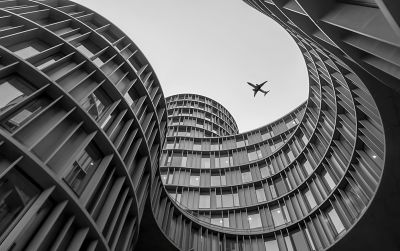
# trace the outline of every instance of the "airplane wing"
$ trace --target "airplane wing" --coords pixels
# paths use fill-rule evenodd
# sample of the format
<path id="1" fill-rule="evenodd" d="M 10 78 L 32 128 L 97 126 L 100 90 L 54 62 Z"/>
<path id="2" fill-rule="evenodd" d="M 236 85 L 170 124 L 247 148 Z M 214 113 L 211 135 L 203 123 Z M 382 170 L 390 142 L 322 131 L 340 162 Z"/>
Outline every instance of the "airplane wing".
<path id="1" fill-rule="evenodd" d="M 248 84 L 249 85 L 254 88 L 257 87 L 255 85 L 249 82 L 247 82 Z"/>
<path id="2" fill-rule="evenodd" d="M 253 90 L 254 92 L 254 97 L 255 97 L 258 91 L 259 90 Z"/>
<path id="3" fill-rule="evenodd" d="M 265 91 L 261 89 L 259 91 L 265 94 L 264 95 L 264 96 L 271 91 L 267 90 L 269 91 Z"/>
<path id="4" fill-rule="evenodd" d="M 269 81 L 265 81 L 262 83 L 258 85 L 261 87 L 267 82 Z"/>

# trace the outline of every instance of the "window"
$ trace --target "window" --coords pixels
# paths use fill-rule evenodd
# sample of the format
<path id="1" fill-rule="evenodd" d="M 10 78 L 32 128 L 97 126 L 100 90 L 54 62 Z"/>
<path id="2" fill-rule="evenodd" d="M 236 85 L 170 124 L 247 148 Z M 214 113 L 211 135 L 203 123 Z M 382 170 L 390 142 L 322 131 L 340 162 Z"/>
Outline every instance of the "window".
<path id="1" fill-rule="evenodd" d="M 221 180 L 219 175 L 211 175 L 211 186 L 220 186 L 221 184 Z"/>
<path id="2" fill-rule="evenodd" d="M 285 236 L 284 238 L 287 250 L 288 251 L 294 251 L 293 245 L 291 240 L 290 236 Z"/>
<path id="3" fill-rule="evenodd" d="M 87 98 L 82 101 L 82 105 L 83 109 L 87 111 L 93 118 L 96 121 L 100 120 L 106 111 L 107 111 L 111 104 L 111 102 L 110 98 L 106 95 L 104 91 L 100 89 L 97 89 L 94 93 L 90 94 Z"/>
<path id="4" fill-rule="evenodd" d="M 311 165 L 307 159 L 302 163 L 302 164 L 304 168 L 308 175 L 311 175 L 313 172 L 313 167 L 312 169 Z"/>
<path id="5" fill-rule="evenodd" d="M 199 186 L 199 184 L 200 176 L 198 175 L 191 175 L 190 178 L 190 186 Z"/>
<path id="6" fill-rule="evenodd" d="M 29 103 L 15 112 L 10 115 L 5 119 L 1 122 L 2 126 L 10 132 L 14 131 L 26 123 L 31 118 L 36 114 L 43 109 L 49 104 L 48 100 L 43 98 L 39 98 Z"/>
<path id="7" fill-rule="evenodd" d="M 268 166 L 262 166 L 260 169 L 261 174 L 262 178 L 265 178 L 270 176 L 269 171 L 267 167 Z"/>
<path id="8" fill-rule="evenodd" d="M 211 220 L 211 224 L 219 226 L 223 226 L 223 219 L 218 217 L 212 217 Z"/>
<path id="9" fill-rule="evenodd" d="M 201 144 L 196 142 L 195 142 L 193 146 L 193 150 L 195 150 L 200 151 L 201 149 Z"/>
<path id="10" fill-rule="evenodd" d="M 326 183 L 330 189 L 331 191 L 335 186 L 336 185 L 331 176 L 326 170 L 325 173 L 324 172 L 323 177 L 326 182 Z"/>
<path id="11" fill-rule="evenodd" d="M 289 149 L 286 153 L 291 163 L 292 162 L 293 162 L 295 158 L 292 151 L 290 150 Z"/>
<path id="12" fill-rule="evenodd" d="M 307 200 L 310 207 L 310 209 L 312 209 L 317 206 L 317 204 L 311 191 L 309 190 L 311 189 L 306 189 L 305 194 Z"/>
<path id="13" fill-rule="evenodd" d="M 249 161 L 253 161 L 259 159 L 263 158 L 262 157 L 262 155 L 261 150 L 257 149 L 259 150 L 256 150 L 248 152 L 248 157 Z"/>
<path id="14" fill-rule="evenodd" d="M 271 192 L 272 198 L 276 198 L 277 196 L 277 194 L 275 188 L 273 184 L 269 185 L 269 187 Z"/>
<path id="15" fill-rule="evenodd" d="M 239 197 L 237 192 L 233 193 L 234 206 L 240 206 Z"/>
<path id="16" fill-rule="evenodd" d="M 311 249 L 311 250 L 315 251 L 313 250 L 317 250 L 316 249 L 310 234 L 308 228 L 305 228 L 306 235 L 310 245 Z"/>
<path id="17" fill-rule="evenodd" d="M 337 234 L 340 234 L 343 230 L 344 232 L 345 228 L 335 209 L 332 206 L 327 212 L 331 225 L 333 225 L 334 229 L 335 229 Z"/>
<path id="18" fill-rule="evenodd" d="M 201 160 L 201 168 L 209 169 L 210 167 L 210 157 L 202 157 Z"/>
<path id="19" fill-rule="evenodd" d="M 256 189 L 256 193 L 257 201 L 260 202 L 266 201 L 266 198 L 265 193 L 263 188 L 259 188 L 261 189 Z"/>
<path id="20" fill-rule="evenodd" d="M 226 178 L 225 174 L 222 174 L 221 177 L 221 185 L 225 186 L 226 184 Z"/>
<path id="21" fill-rule="evenodd" d="M 186 167 L 187 161 L 187 157 L 185 156 L 182 157 L 181 165 L 182 167 Z"/>
<path id="22" fill-rule="evenodd" d="M 42 51 L 48 49 L 46 48 L 50 47 L 43 42 L 37 39 L 33 39 L 35 40 L 24 41 L 26 42 L 19 43 L 10 47 L 9 49 L 15 53 L 15 54 L 24 59 L 28 58 L 37 54 Z"/>
<path id="23" fill-rule="evenodd" d="M 254 213 L 249 213 L 248 216 L 248 220 L 250 229 L 257 228 L 258 228 L 262 227 L 260 215 L 258 212 L 252 212 Z"/>
<path id="24" fill-rule="evenodd" d="M 229 194 L 222 194 L 222 201 L 223 207 L 233 207 L 233 199 L 232 194 L 228 193 Z"/>
<path id="25" fill-rule="evenodd" d="M 273 239 L 269 240 L 267 240 L 264 242 L 265 244 L 266 251 L 279 251 L 279 249 L 278 245 L 277 240 Z"/>
<path id="26" fill-rule="evenodd" d="M 173 149 L 174 147 L 174 142 L 167 142 L 166 145 L 166 149 Z"/>
<path id="27" fill-rule="evenodd" d="M 39 189 L 35 186 L 21 173 L 14 168 L 3 177 L 0 181 L 0 236 L 5 232 L 7 228 L 20 218 L 24 211 L 30 206 L 34 199 L 39 193 Z"/>
<path id="28" fill-rule="evenodd" d="M 277 227 L 286 223 L 283 213 L 280 207 L 278 207 L 274 209 L 271 209 L 271 212 L 274 223 L 274 226 Z"/>
<path id="29" fill-rule="evenodd" d="M 242 182 L 245 183 L 251 182 L 252 180 L 251 172 L 249 171 L 245 171 L 241 173 L 242 177 Z"/>
<path id="30" fill-rule="evenodd" d="M 64 179 L 74 192 L 79 196 L 89 181 L 99 164 L 102 158 L 99 152 L 94 145 L 89 145 L 84 151 L 83 150 L 74 162 L 73 161 L 73 166 L 71 170 Z"/>
<path id="31" fill-rule="evenodd" d="M 14 106 L 22 101 L 23 99 L 34 91 L 33 87 L 26 82 L 26 81 L 19 77 L 15 75 L 11 75 L 10 77 L 5 78 L 0 81 L 0 115 L 4 111 Z"/>
<path id="32" fill-rule="evenodd" d="M 199 197 L 199 208 L 210 208 L 210 195 L 202 195 L 202 193 Z"/>
<path id="33" fill-rule="evenodd" d="M 220 156 L 220 167 L 224 168 L 225 167 L 229 167 L 230 165 L 230 157 L 226 156 L 222 156 L 221 158 Z"/>

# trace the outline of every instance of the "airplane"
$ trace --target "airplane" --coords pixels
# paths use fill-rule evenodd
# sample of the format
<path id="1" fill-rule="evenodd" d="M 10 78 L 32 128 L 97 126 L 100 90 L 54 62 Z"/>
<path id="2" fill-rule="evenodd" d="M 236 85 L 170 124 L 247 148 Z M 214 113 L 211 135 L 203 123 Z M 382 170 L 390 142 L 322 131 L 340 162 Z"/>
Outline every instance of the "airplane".
<path id="1" fill-rule="evenodd" d="M 266 81 L 260 84 L 257 84 L 255 85 L 249 82 L 246 82 L 252 87 L 253 87 L 254 94 L 254 98 L 259 91 L 263 93 L 264 93 L 264 97 L 269 91 L 270 90 L 266 91 L 262 90 L 262 86 L 267 82 L 269 81 Z"/>

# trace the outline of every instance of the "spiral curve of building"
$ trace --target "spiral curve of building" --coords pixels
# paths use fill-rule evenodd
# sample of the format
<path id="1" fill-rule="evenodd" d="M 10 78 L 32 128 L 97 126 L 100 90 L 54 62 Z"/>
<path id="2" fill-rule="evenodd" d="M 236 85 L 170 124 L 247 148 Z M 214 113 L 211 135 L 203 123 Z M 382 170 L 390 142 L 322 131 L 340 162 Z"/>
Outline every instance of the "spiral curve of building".
<path id="1" fill-rule="evenodd" d="M 202 132 L 204 116 L 198 125 L 199 113 L 191 110 L 193 104 L 207 114 L 207 105 L 216 101 L 193 94 L 180 94 L 167 98 L 169 117 L 168 132 L 160 164 L 160 180 L 157 176 L 151 191 L 153 214 L 166 239 L 180 250 L 260 250 L 264 251 L 353 250 L 399 250 L 398 218 L 399 194 L 396 178 L 400 177 L 396 167 L 400 161 L 397 152 L 399 144 L 398 87 L 399 77 L 397 68 L 400 37 L 394 8 L 397 4 L 387 1 L 327 1 L 326 6 L 318 1 L 276 0 L 245 0 L 248 4 L 278 22 L 294 39 L 304 57 L 309 75 L 309 96 L 307 102 L 272 124 L 244 133 L 216 137 L 208 130 Z M 187 109 L 184 115 L 174 112 L 180 105 Z M 366 26 L 362 29 L 360 19 L 367 23 L 376 22 L 376 26 Z M 323 20 L 338 29 L 322 25 Z M 330 16 L 329 22 L 321 16 Z M 186 117 L 179 120 L 178 114 Z M 206 107 L 200 105 L 205 100 Z M 214 112 L 218 118 L 219 110 Z"/>
<path id="2" fill-rule="evenodd" d="M 304 57 L 309 76 L 309 97 L 303 104 L 275 122 L 241 134 L 233 117 L 222 105 L 211 99 L 197 94 L 177 94 L 165 99 L 159 82 L 152 67 L 131 39 L 108 20 L 87 8 L 69 0 L 2 0 L 0 4 L 0 250 L 216 250 L 237 251 L 396 250 L 400 248 L 399 179 L 400 106 L 399 89 L 400 56 L 399 2 L 386 0 L 330 0 L 323 3 L 318 0 L 244 0 L 248 4 L 276 21 L 292 36 Z"/>

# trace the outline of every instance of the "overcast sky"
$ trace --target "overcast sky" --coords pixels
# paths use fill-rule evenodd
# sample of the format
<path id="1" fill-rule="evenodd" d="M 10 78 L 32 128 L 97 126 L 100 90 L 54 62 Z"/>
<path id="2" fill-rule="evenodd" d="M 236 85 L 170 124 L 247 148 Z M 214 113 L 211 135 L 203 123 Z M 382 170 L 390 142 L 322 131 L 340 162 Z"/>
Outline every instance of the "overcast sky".
<path id="1" fill-rule="evenodd" d="M 209 97 L 219 102 L 229 110 L 234 117 L 242 133 L 278 119 L 306 100 L 308 93 L 307 70 L 299 49 L 287 32 L 269 18 L 255 10 L 240 0 L 80 0 L 76 1 L 90 8 L 107 18 L 125 32 L 139 47 L 152 65 L 161 83 L 165 96 L 181 93 L 198 93 Z M 265 97 L 259 94 L 253 99 L 253 92 L 246 82 L 258 83 L 269 80 L 263 89 L 272 91 Z"/>

